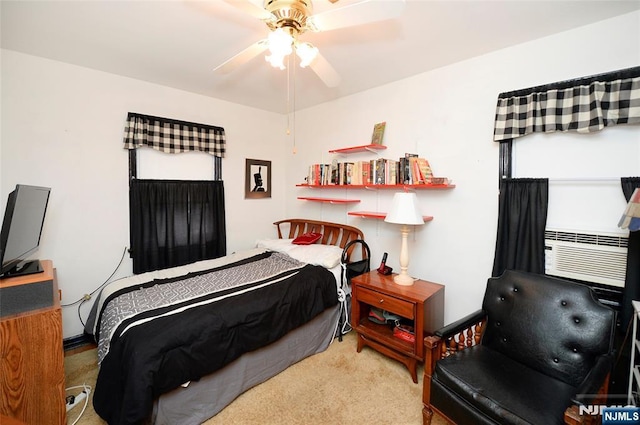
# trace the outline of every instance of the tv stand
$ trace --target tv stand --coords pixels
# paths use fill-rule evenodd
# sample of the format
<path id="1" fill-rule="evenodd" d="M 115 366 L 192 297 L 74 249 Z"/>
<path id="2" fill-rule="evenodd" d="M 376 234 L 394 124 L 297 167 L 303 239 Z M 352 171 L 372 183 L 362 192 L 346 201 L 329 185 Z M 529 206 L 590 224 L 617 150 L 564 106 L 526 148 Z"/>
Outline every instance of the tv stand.
<path id="1" fill-rule="evenodd" d="M 5 416 L 26 424 L 66 424 L 64 356 L 63 345 L 62 314 L 55 270 L 50 260 L 42 260 L 43 273 L 13 278 L 0 279 L 0 299 L 2 303 L 0 322 L 0 380 L 0 423 L 5 424 Z M 48 306 L 35 305 L 33 301 L 41 295 L 47 297 Z M 29 303 L 19 304 L 21 298 Z"/>
<path id="2" fill-rule="evenodd" d="M 26 260 L 19 263 L 15 266 L 0 276 L 0 278 L 8 278 L 26 275 L 40 273 L 44 272 L 44 268 L 39 260 Z"/>

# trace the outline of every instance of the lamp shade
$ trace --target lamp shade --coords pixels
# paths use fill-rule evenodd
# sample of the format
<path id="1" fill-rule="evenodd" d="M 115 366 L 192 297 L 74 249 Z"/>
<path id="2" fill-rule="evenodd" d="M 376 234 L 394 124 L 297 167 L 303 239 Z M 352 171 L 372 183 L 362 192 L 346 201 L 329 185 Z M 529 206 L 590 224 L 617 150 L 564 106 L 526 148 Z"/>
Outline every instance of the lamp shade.
<path id="1" fill-rule="evenodd" d="M 417 195 L 412 192 L 400 192 L 394 194 L 390 211 L 388 213 L 384 221 L 390 223 L 409 225 L 419 225 L 424 224 L 424 219 L 418 208 Z"/>

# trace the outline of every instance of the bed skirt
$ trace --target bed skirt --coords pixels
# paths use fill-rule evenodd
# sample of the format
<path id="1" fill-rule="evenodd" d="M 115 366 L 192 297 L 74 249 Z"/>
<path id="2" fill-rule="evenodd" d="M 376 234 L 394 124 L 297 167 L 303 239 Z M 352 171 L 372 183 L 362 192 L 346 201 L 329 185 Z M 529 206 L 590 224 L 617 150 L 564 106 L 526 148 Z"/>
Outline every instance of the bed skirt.
<path id="1" fill-rule="evenodd" d="M 292 331 L 268 346 L 245 354 L 222 369 L 191 383 L 185 388 L 181 387 L 162 395 L 154 402 L 151 423 L 155 425 L 198 425 L 215 415 L 242 393 L 276 375 L 290 366 L 307 357 L 326 350 L 332 341 L 336 330 L 340 310 L 338 305 L 325 311 L 308 323 Z"/>

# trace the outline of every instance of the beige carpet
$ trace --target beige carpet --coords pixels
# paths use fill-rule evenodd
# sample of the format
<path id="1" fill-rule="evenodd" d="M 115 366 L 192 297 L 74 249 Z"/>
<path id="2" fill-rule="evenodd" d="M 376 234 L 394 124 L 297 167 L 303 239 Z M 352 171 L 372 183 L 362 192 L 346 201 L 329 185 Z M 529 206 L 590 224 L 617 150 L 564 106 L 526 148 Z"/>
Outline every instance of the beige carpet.
<path id="1" fill-rule="evenodd" d="M 365 347 L 361 353 L 357 353 L 355 335 L 352 331 L 340 342 L 336 341 L 324 352 L 301 361 L 264 383 L 253 388 L 240 396 L 232 403 L 214 417 L 205 422 L 206 425 L 235 424 L 325 424 L 422 425 L 422 368 L 419 369 L 419 384 L 414 384 L 407 369 L 401 364 Z M 65 357 L 66 387 L 85 384 L 94 387 L 97 375 L 96 349 Z M 90 402 L 78 423 L 86 425 L 105 424 L 95 413 Z M 73 424 L 83 408 L 81 404 L 68 412 L 68 424 Z M 434 416 L 433 425 L 442 425 L 446 424 L 440 417 Z M 76 394 L 78 390 L 71 390 L 69 394 Z"/>

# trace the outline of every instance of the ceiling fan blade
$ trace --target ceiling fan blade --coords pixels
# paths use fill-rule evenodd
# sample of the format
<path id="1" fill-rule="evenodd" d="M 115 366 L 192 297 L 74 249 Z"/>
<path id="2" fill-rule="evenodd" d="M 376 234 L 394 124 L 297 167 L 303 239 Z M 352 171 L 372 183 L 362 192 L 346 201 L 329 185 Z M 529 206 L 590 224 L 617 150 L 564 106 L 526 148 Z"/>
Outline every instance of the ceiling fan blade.
<path id="1" fill-rule="evenodd" d="M 308 18 L 307 23 L 307 27 L 314 32 L 326 31 L 353 26 L 395 18 L 401 15 L 405 6 L 405 0 L 365 0 L 360 2 L 336 9 L 316 14 Z"/>
<path id="2" fill-rule="evenodd" d="M 215 68 L 214 73 L 222 75 L 230 72 L 246 63 L 264 51 L 268 48 L 268 39 L 263 39 L 251 45 L 242 51 Z"/>
<path id="3" fill-rule="evenodd" d="M 227 3 L 248 14 L 254 17 L 266 21 L 274 18 L 273 17 L 270 12 L 254 3 L 249 0 L 223 0 Z"/>
<path id="4" fill-rule="evenodd" d="M 309 65 L 309 66 L 328 87 L 337 87 L 341 81 L 341 77 L 328 61 L 319 53 Z"/>

